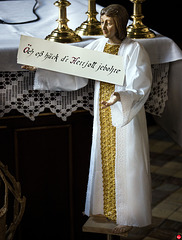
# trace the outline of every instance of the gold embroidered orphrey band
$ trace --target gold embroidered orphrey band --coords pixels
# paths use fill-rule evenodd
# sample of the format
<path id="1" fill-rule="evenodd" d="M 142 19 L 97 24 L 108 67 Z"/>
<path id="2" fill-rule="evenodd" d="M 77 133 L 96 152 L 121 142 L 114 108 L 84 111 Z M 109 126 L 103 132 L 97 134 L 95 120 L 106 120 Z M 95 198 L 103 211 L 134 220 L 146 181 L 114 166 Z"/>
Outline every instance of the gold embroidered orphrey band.
<path id="1" fill-rule="evenodd" d="M 111 110 L 110 107 L 109 107 L 105 109 L 101 109 L 102 105 L 101 102 L 103 101 L 107 101 L 109 100 L 111 95 L 114 91 L 115 89 L 115 85 L 113 84 L 101 82 L 100 85 L 100 98 L 99 102 L 100 110 L 100 118 L 101 138 L 100 136 L 101 144 L 101 152 L 102 164 L 103 186 L 103 195 L 104 203 L 104 214 L 107 218 L 111 220 L 116 221 L 116 206 L 115 179 L 115 165 L 116 145 L 116 129 L 112 124 L 111 114 Z M 107 44 L 107 42 L 103 51 L 112 54 L 117 55 L 120 45 L 115 45 Z"/>

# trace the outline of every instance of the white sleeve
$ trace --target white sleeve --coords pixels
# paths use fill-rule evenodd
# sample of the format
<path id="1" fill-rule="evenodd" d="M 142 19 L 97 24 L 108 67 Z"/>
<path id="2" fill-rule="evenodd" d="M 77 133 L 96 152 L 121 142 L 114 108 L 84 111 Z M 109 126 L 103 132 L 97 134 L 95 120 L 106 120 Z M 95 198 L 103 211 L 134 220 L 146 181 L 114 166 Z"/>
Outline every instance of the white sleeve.
<path id="1" fill-rule="evenodd" d="M 111 106 L 112 124 L 117 127 L 125 125 L 131 121 L 141 109 L 144 105 L 148 97 L 150 92 L 152 79 L 151 66 L 149 58 L 144 48 L 138 44 L 137 44 L 132 53 L 128 58 L 128 61 L 125 68 L 125 85 L 122 87 L 116 86 L 115 91 L 119 92 L 121 101 L 120 101 L 115 104 Z"/>
<path id="2" fill-rule="evenodd" d="M 74 91 L 79 89 L 82 88 L 88 84 L 88 79 L 71 75 L 61 73 L 47 70 L 42 69 L 38 69 L 36 72 L 34 80 L 34 89 L 37 90 L 64 91 Z"/>

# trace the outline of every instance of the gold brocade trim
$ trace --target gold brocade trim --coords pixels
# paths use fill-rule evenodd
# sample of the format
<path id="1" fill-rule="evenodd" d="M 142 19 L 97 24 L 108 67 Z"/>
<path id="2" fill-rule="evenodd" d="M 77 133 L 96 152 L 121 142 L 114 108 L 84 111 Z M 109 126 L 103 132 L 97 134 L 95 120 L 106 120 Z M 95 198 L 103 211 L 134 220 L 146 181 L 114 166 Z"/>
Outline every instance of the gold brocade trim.
<path id="1" fill-rule="evenodd" d="M 101 134 L 100 138 L 101 142 L 101 151 L 102 165 L 103 187 L 103 191 L 104 197 L 103 195 L 104 203 L 104 214 L 107 218 L 111 220 L 116 221 L 116 206 L 115 179 L 115 165 L 116 145 L 116 129 L 112 124 L 111 114 L 111 110 L 110 107 L 109 107 L 105 109 L 101 109 L 102 105 L 101 102 L 103 101 L 107 101 L 109 100 L 111 95 L 114 91 L 115 90 L 115 86 L 116 85 L 107 83 L 101 82 L 100 83 L 100 97 L 99 101 L 100 111 L 100 122 Z M 114 45 L 108 44 L 106 43 L 104 50 L 104 52 L 117 55 L 120 45 Z"/>

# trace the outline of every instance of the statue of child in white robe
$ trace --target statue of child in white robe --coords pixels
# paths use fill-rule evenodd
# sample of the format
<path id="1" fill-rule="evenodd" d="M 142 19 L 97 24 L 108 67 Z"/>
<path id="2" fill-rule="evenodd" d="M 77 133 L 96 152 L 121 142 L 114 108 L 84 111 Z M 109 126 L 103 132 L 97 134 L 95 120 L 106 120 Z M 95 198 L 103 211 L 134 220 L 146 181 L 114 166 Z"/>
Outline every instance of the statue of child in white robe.
<path id="1" fill-rule="evenodd" d="M 111 54 L 117 54 L 123 56 L 125 75 L 124 85 L 122 86 L 95 81 L 94 104 L 94 114 L 93 133 L 90 166 L 85 208 L 85 213 L 87 216 L 100 214 L 117 223 L 119 226 L 112 230 L 116 233 L 127 232 L 132 226 L 141 227 L 146 226 L 151 224 L 151 184 L 149 159 L 148 138 L 144 105 L 149 95 L 152 78 L 150 61 L 145 49 L 138 43 L 126 37 L 126 27 L 128 20 L 128 14 L 126 10 L 123 6 L 117 4 L 113 4 L 101 10 L 101 24 L 104 37 L 94 41 L 85 48 L 97 51 L 104 51 Z M 75 81 L 75 86 L 84 87 L 87 83 L 89 79 L 81 79 L 80 84 L 78 77 L 69 76 L 71 84 L 69 84 L 68 88 L 63 86 L 63 90 L 75 90 L 76 88 L 72 89 L 71 85 Z M 55 73 L 57 82 L 62 81 L 63 73 L 59 81 L 59 73 Z M 50 75 L 51 83 L 54 76 Z M 22 68 L 30 69 L 28 65 Z M 54 75 L 54 71 L 49 73 Z"/>
<path id="2" fill-rule="evenodd" d="M 108 91 L 108 86 L 103 86 L 104 82 L 95 82 L 94 105 L 94 112 L 93 135 L 89 176 L 86 199 L 85 210 L 86 215 L 94 215 L 101 214 L 116 222 L 119 225 L 113 231 L 117 233 L 128 231 L 133 226 L 142 227 L 151 224 L 151 185 L 149 159 L 148 140 L 147 130 L 144 105 L 149 95 L 152 77 L 149 58 L 144 49 L 140 44 L 126 37 L 126 27 L 128 20 L 127 10 L 120 5 L 114 4 L 104 8 L 101 12 L 101 26 L 105 37 L 92 42 L 87 48 L 99 51 L 105 51 L 112 54 L 117 54 L 123 56 L 125 67 L 125 79 L 123 87 L 115 85 L 111 87 L 112 89 Z M 109 114 L 101 113 L 108 108 Z"/>

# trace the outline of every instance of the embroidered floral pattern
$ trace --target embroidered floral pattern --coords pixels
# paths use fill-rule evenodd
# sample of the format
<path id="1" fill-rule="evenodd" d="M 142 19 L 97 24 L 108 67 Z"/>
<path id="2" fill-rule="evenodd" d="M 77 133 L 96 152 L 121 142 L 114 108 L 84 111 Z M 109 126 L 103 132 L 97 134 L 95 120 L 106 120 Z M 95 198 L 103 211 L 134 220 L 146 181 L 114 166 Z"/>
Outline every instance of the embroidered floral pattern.
<path id="1" fill-rule="evenodd" d="M 101 102 L 103 101 L 107 101 L 109 100 L 111 95 L 114 91 L 115 90 L 115 86 L 116 85 L 102 82 L 100 84 L 100 116 L 101 138 L 100 136 L 101 144 L 101 148 L 102 168 L 103 182 L 104 214 L 107 218 L 116 221 L 116 204 L 115 181 L 115 170 L 116 140 L 116 129 L 113 125 L 112 127 L 111 111 L 110 107 L 109 107 L 105 109 L 101 109 Z M 105 49 L 104 47 L 104 52 L 117 55 L 120 45 L 114 45 L 106 44 Z"/>

